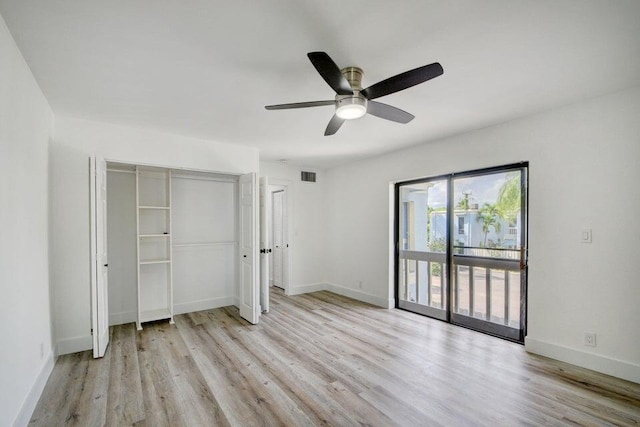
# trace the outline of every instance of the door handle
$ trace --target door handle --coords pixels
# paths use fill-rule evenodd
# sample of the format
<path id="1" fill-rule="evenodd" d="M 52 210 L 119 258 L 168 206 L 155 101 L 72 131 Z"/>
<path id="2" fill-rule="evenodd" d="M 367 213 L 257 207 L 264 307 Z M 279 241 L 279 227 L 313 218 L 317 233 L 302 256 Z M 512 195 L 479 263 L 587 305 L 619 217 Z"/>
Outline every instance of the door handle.
<path id="1" fill-rule="evenodd" d="M 108 267 L 108 264 L 104 264 L 104 267 Z"/>
<path id="2" fill-rule="evenodd" d="M 272 248 L 268 249 L 268 253 L 272 253 L 272 249 L 270 249 Z"/>
<path id="3" fill-rule="evenodd" d="M 243 255 L 244 258 L 248 258 L 247 257 L 246 253 L 245 255 Z"/>

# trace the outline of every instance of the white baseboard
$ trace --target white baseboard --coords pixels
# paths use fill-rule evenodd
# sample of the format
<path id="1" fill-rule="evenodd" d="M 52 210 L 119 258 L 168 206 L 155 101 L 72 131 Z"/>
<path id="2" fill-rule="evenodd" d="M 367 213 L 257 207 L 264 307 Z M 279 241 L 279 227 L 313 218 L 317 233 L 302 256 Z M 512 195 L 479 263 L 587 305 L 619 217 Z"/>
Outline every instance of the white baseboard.
<path id="1" fill-rule="evenodd" d="M 109 315 L 109 325 L 112 326 L 119 325 L 136 322 L 137 320 L 137 314 L 134 310 L 129 312 L 111 313 Z"/>
<path id="2" fill-rule="evenodd" d="M 50 351 L 30 391 L 26 397 L 14 421 L 13 426 L 16 427 L 22 427 L 28 425 L 37 404 L 55 364 L 55 360 L 53 351 Z"/>
<path id="3" fill-rule="evenodd" d="M 79 352 L 82 351 L 91 350 L 93 347 L 93 340 L 91 335 L 85 336 L 72 338 L 60 340 L 57 343 L 57 348 L 56 355 L 61 355 Z"/>
<path id="4" fill-rule="evenodd" d="M 228 297 L 221 297 L 208 299 L 189 302 L 186 303 L 174 304 L 174 314 L 181 314 L 188 313 L 205 310 L 235 305 L 235 297 L 232 296 Z"/>
<path id="5" fill-rule="evenodd" d="M 385 308 L 389 308 L 389 302 L 388 298 L 382 298 L 378 296 L 367 293 L 349 288 L 344 287 L 336 284 L 328 283 L 326 286 L 326 290 L 333 292 L 337 294 L 364 302 L 381 307 Z"/>
<path id="6" fill-rule="evenodd" d="M 326 283 L 317 283 L 313 284 L 294 286 L 290 286 L 287 295 L 291 296 L 313 292 L 322 291 L 327 289 Z"/>
<path id="7" fill-rule="evenodd" d="M 217 298 L 208 299 L 176 304 L 174 306 L 174 314 L 181 314 L 229 306 L 236 304 L 235 297 L 221 297 Z M 137 312 L 121 312 L 119 313 L 111 313 L 109 316 L 110 322 L 110 326 L 132 323 L 137 321 Z"/>
<path id="8" fill-rule="evenodd" d="M 317 283 L 314 284 L 295 286 L 290 287 L 287 295 L 296 295 L 326 290 L 344 296 L 384 308 L 392 308 L 394 305 L 394 301 L 387 298 L 383 298 L 357 290 L 330 283 Z"/>
<path id="9" fill-rule="evenodd" d="M 640 365 L 614 359 L 604 356 L 591 353 L 536 339 L 525 337 L 525 351 L 540 355 L 609 375 L 624 379 L 633 382 L 640 383 Z"/>

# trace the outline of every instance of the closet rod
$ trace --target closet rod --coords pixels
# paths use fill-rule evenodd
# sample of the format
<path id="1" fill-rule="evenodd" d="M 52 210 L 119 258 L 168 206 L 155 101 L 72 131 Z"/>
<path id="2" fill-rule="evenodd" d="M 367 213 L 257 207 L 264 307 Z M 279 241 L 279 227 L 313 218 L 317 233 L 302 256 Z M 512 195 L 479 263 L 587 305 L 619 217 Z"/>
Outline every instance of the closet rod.
<path id="1" fill-rule="evenodd" d="M 187 243 L 175 244 L 171 245 L 175 248 L 186 247 L 196 247 L 217 246 L 221 246 L 236 245 L 238 241 L 224 241 L 222 242 L 209 242 L 191 243 Z"/>
<path id="2" fill-rule="evenodd" d="M 191 176 L 183 176 L 174 174 L 172 177 L 174 179 L 194 180 L 211 181 L 218 182 L 231 183 L 235 184 L 238 182 L 237 179 L 229 178 L 230 179 L 211 177 L 203 177 L 197 176 L 199 177 Z"/>

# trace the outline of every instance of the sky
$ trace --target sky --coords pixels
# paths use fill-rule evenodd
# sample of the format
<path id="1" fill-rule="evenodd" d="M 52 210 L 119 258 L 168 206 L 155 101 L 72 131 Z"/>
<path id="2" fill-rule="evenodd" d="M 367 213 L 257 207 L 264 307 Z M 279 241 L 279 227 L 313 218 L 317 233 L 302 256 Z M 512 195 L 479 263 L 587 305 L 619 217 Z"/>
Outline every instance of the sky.
<path id="1" fill-rule="evenodd" d="M 498 173 L 471 177 L 454 178 L 454 206 L 464 197 L 464 192 L 470 192 L 471 203 L 477 203 L 481 208 L 484 203 L 492 204 L 496 203 L 500 189 L 510 176 L 509 172 L 502 172 Z M 429 189 L 429 206 L 433 208 L 446 207 L 446 180 L 434 182 L 434 186 Z"/>

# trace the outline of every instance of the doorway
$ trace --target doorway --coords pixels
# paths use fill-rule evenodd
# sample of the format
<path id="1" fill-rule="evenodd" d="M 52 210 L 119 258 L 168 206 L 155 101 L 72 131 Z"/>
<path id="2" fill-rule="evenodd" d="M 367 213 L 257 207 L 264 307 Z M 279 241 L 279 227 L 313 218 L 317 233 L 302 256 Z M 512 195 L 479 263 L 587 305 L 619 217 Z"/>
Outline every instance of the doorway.
<path id="1" fill-rule="evenodd" d="M 396 183 L 396 307 L 522 343 L 526 334 L 527 240 L 527 215 L 528 163 L 517 164 Z"/>
<path id="2" fill-rule="evenodd" d="M 287 186 L 283 185 L 270 185 L 271 205 L 271 238 L 273 253 L 271 257 L 270 276 L 270 285 L 275 286 L 284 290 L 288 290 L 289 268 L 289 221 L 288 207 L 289 203 Z"/>

